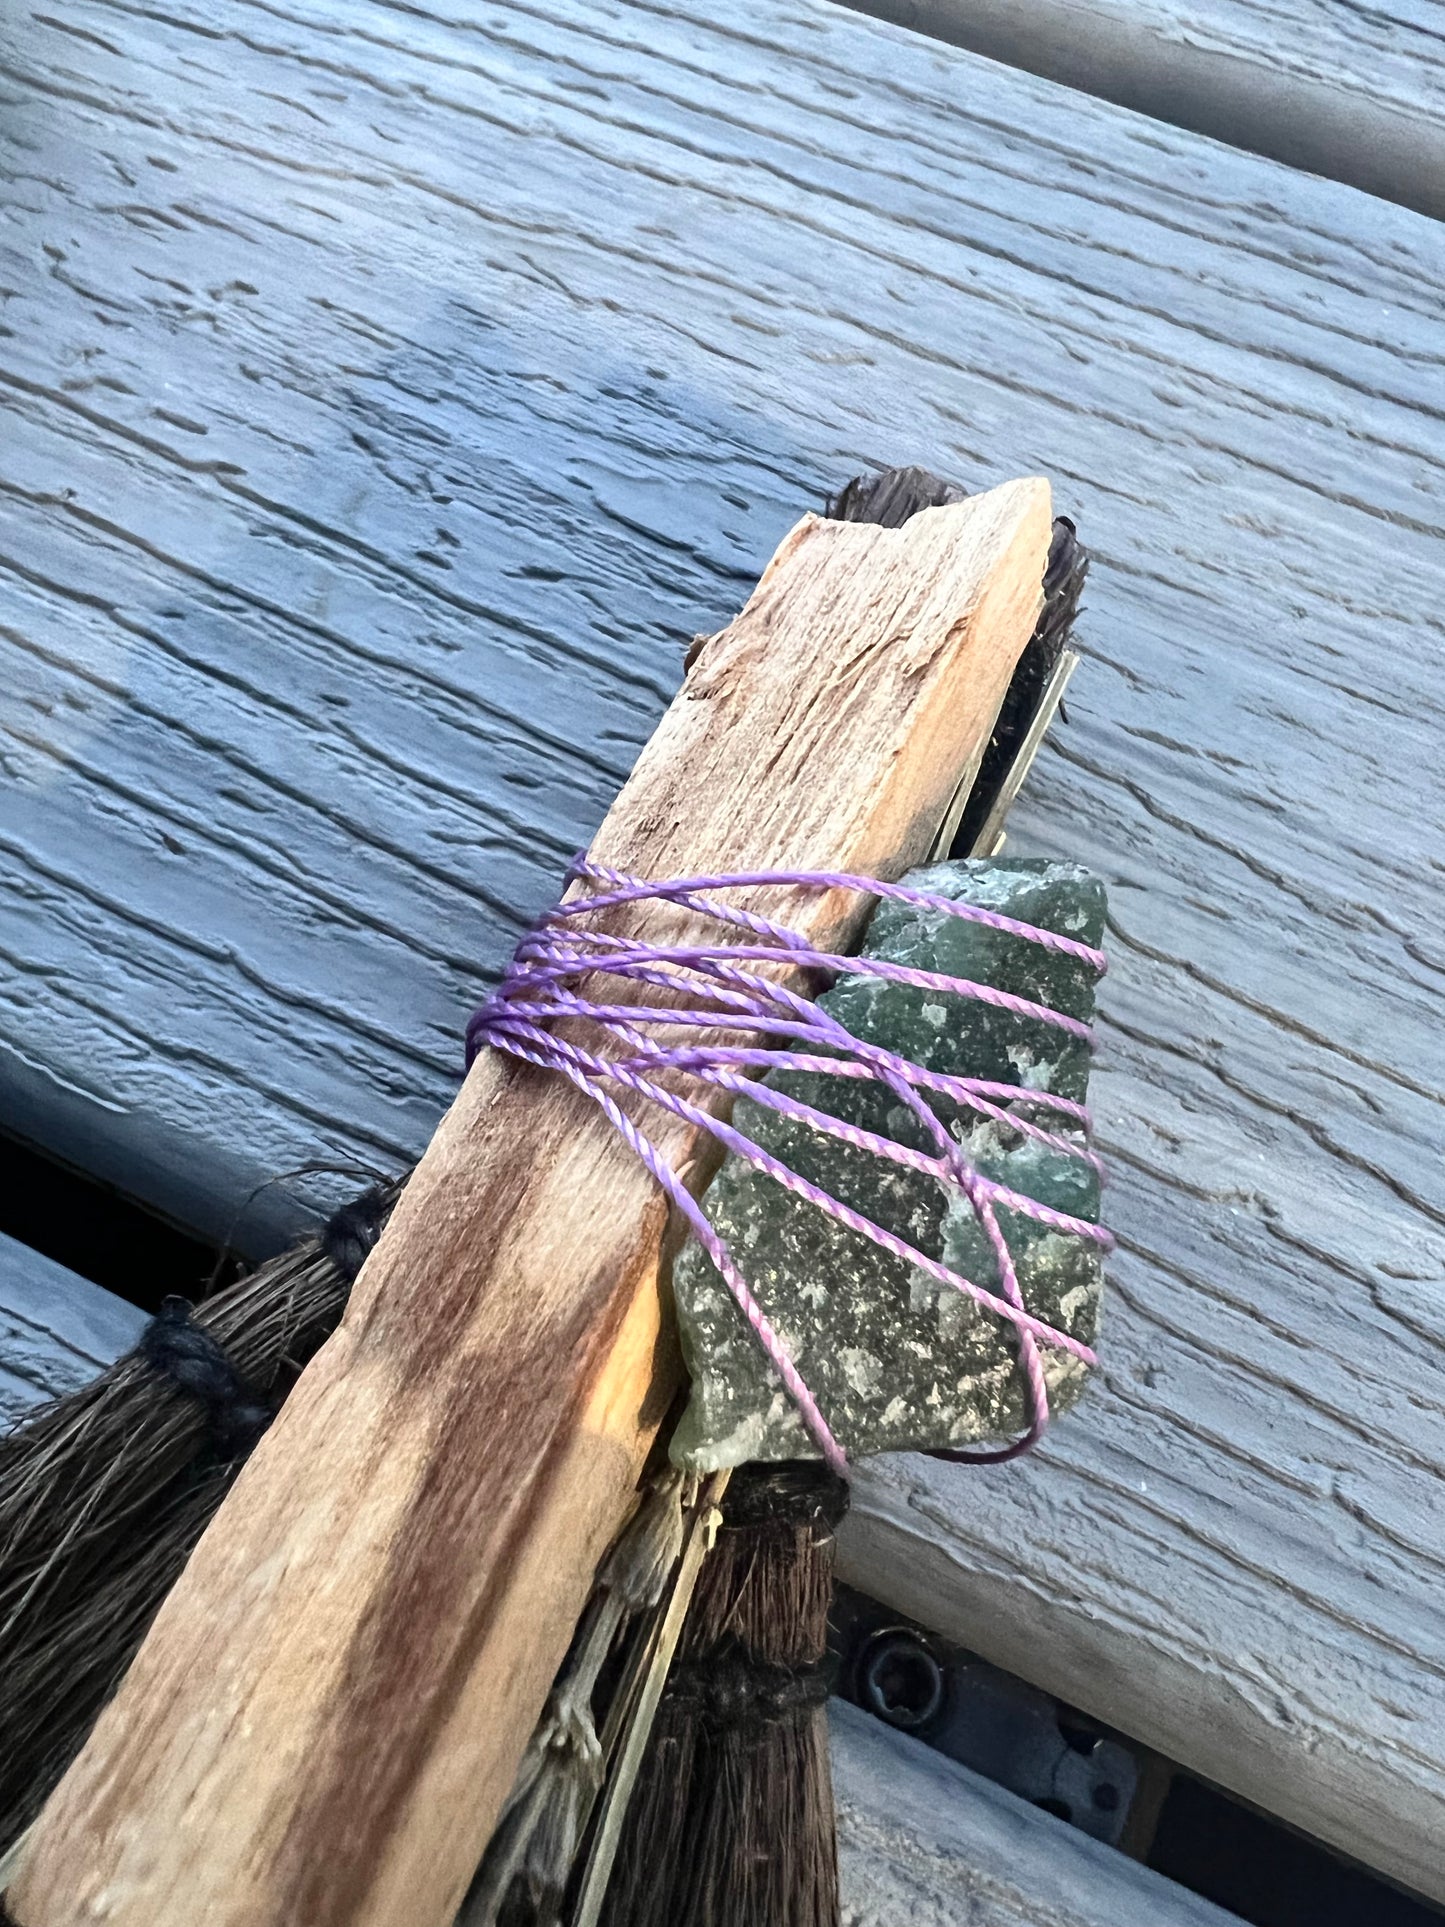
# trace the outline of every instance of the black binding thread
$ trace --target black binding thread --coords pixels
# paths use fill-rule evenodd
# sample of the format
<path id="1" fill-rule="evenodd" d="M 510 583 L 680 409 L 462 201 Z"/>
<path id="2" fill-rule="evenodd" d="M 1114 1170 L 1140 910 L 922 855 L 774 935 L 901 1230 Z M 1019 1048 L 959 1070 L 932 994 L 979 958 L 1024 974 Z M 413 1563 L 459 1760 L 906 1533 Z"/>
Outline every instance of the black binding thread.
<path id="1" fill-rule="evenodd" d="M 366 1259 L 378 1241 L 394 1202 L 394 1197 L 388 1187 L 377 1184 L 336 1210 L 321 1231 L 320 1241 L 323 1252 L 350 1286 L 354 1283 Z"/>
<path id="2" fill-rule="evenodd" d="M 787 1529 L 810 1524 L 828 1532 L 835 1529 L 849 1508 L 849 1484 L 820 1462 L 811 1460 L 748 1464 L 734 1473 L 721 1503 L 723 1530 L 755 1530 L 768 1527 Z"/>
<path id="3" fill-rule="evenodd" d="M 211 1440 L 221 1458 L 228 1460 L 246 1457 L 270 1423 L 276 1408 L 248 1385 L 217 1338 L 194 1320 L 192 1304 L 184 1297 L 172 1295 L 164 1300 L 157 1315 L 146 1328 L 137 1349 L 144 1359 L 203 1405 Z"/>
<path id="4" fill-rule="evenodd" d="M 755 1730 L 807 1715 L 825 1703 L 832 1689 L 835 1667 L 831 1660 L 799 1666 L 761 1660 L 740 1641 L 730 1636 L 723 1644 L 696 1658 L 675 1663 L 667 1681 L 666 1698 L 672 1711 L 687 1713 L 716 1729 Z"/>
<path id="5" fill-rule="evenodd" d="M 182 1296 L 168 1296 L 143 1334 L 137 1349 L 147 1363 L 204 1406 L 210 1442 L 220 1460 L 231 1462 L 246 1457 L 274 1418 L 277 1406 L 248 1383 L 216 1336 L 195 1319 L 193 1305 Z M 320 1249 L 349 1288 L 380 1237 L 394 1199 L 378 1184 L 339 1208 L 325 1224 L 319 1238 Z"/>

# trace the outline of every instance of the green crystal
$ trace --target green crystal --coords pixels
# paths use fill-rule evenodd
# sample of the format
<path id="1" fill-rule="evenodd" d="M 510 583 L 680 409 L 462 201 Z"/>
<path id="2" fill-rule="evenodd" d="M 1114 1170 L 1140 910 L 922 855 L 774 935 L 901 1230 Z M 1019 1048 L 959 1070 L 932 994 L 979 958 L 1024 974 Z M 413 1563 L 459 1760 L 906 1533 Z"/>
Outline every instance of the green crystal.
<path id="1" fill-rule="evenodd" d="M 963 1446 L 1015 1436 L 1029 1415 L 1013 1325 L 795 1196 L 740 1158 L 728 1156 L 704 1198 L 707 1214 L 781 1338 L 840 1444 L 851 1458 L 889 1450 Z M 699 1472 L 751 1461 L 817 1456 L 818 1449 L 709 1257 L 691 1240 L 674 1265 L 674 1288 L 692 1395 L 671 1446 L 674 1463 Z M 866 978 L 846 977 L 818 1000 L 856 1035 L 937 1071 L 1085 1098 L 1089 1047 L 1059 1030 L 971 1000 Z M 741 1097 L 733 1114 L 739 1129 L 815 1185 L 989 1290 L 999 1290 L 998 1262 L 968 1203 L 947 1187 Z M 872 919 L 862 954 L 982 982 L 1087 1021 L 1093 1017 L 1095 973 L 1089 965 L 945 913 L 882 901 Z M 1102 883 L 1074 864 L 1020 859 L 941 863 L 904 879 L 913 888 L 986 908 L 1098 947 L 1106 902 Z M 1092 1345 L 1098 1325 L 1102 1278 L 1099 1246 L 1000 1208 L 998 1216 L 1028 1309 L 1051 1325 Z M 1090 1165 L 939 1097 L 933 1106 L 986 1176 L 1073 1216 L 1098 1219 L 1098 1180 Z M 809 1073 L 772 1073 L 769 1082 L 817 1108 L 919 1149 L 933 1149 L 920 1124 L 885 1085 Z M 1082 1391 L 1087 1369 L 1066 1352 L 1042 1347 L 1052 1411 L 1067 1409 Z M 1069 1136 L 1058 1117 L 1035 1109 L 1034 1120 Z"/>

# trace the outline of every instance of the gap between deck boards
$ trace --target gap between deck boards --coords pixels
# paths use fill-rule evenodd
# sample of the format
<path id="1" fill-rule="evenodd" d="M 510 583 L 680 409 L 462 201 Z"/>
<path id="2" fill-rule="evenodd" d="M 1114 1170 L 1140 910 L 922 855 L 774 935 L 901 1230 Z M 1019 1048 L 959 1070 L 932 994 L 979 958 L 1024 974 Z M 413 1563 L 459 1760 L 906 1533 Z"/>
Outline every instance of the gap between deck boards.
<path id="1" fill-rule="evenodd" d="M 1208 0 L 1185 11 L 1157 0 L 840 0 L 850 8 L 1221 142 L 1357 188 L 1438 219 L 1445 215 L 1445 127 L 1436 98 L 1441 63 L 1425 29 L 1413 34 L 1408 20 L 1388 22 L 1406 44 L 1392 87 L 1383 45 L 1354 49 L 1301 8 L 1300 35 L 1289 43 L 1250 0 Z"/>

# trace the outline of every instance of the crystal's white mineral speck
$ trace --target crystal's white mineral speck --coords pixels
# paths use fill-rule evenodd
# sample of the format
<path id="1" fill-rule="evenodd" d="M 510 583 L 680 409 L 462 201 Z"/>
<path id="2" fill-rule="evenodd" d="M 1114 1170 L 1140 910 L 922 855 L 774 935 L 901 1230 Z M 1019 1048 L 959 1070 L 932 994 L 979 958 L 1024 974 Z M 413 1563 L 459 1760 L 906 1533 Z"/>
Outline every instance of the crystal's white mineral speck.
<path id="1" fill-rule="evenodd" d="M 704 1207 L 790 1351 L 836 1437 L 851 1457 L 908 1447 L 942 1447 L 1005 1438 L 1020 1430 L 1027 1416 L 1013 1325 L 787 1192 L 740 1159 L 728 1157 L 706 1195 Z M 691 1241 L 676 1262 L 674 1284 L 693 1392 L 671 1448 L 675 1462 L 698 1471 L 752 1460 L 816 1456 L 816 1446 L 709 1258 Z M 1088 1047 L 1059 1031 L 977 1002 L 874 979 L 845 978 L 819 1000 L 854 1033 L 938 1071 L 1085 1098 Z M 742 1097 L 734 1110 L 736 1125 L 804 1177 L 975 1282 L 997 1290 L 997 1260 L 968 1203 L 936 1180 L 877 1158 Z M 987 983 L 1087 1021 L 1093 1014 L 1095 973 L 1088 965 L 935 911 L 884 902 L 874 915 L 863 954 Z M 912 886 L 1099 945 L 1106 906 L 1102 884 L 1074 864 L 1016 859 L 939 864 L 905 879 Z M 1046 1322 L 1092 1344 L 1100 1310 L 1101 1268 L 1097 1245 L 1058 1233 L 1019 1213 L 1000 1210 L 999 1218 L 1028 1307 Z M 1092 1167 L 940 1099 L 934 1106 L 984 1174 L 1043 1203 L 1090 1221 L 1098 1216 L 1098 1182 Z M 880 1085 L 810 1073 L 774 1073 L 772 1081 L 811 1105 L 918 1148 L 929 1148 L 915 1119 Z M 1086 1368 L 1067 1354 L 1047 1346 L 1043 1353 L 1053 1410 L 1071 1405 L 1083 1388 Z"/>

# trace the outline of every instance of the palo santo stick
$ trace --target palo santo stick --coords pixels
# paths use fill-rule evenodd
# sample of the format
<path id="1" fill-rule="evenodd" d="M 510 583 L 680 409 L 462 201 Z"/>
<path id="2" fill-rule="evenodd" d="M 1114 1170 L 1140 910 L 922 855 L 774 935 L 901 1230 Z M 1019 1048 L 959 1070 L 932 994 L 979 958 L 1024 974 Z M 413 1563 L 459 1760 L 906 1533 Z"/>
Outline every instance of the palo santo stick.
<path id="1" fill-rule="evenodd" d="M 357 1284 L 341 1327 L 304 1374 L 196 1551 L 114 1701 L 40 1818 L 8 1907 L 22 1927 L 444 1927 L 477 1863 L 588 1594 L 597 1562 L 632 1506 L 641 1462 L 679 1381 L 664 1308 L 666 1210 L 655 1183 L 594 1106 L 564 1080 L 484 1054 L 440 1127 Z M 596 860 L 651 877 L 782 866 L 896 876 L 926 856 L 962 772 L 981 750 L 1035 615 L 1051 531 L 1048 485 L 1031 479 L 916 517 L 899 530 L 805 518 L 785 539 L 741 616 L 691 656 L 686 679 L 591 846 Z M 791 923 L 824 949 L 848 949 L 868 908 L 855 894 L 772 889 L 730 899 Z M 675 1167 L 700 1181 L 708 1160 L 694 1130 L 658 1112 L 645 1125 Z M 617 914 L 616 928 L 658 942 L 689 925 L 676 906 L 643 902 Z"/>

